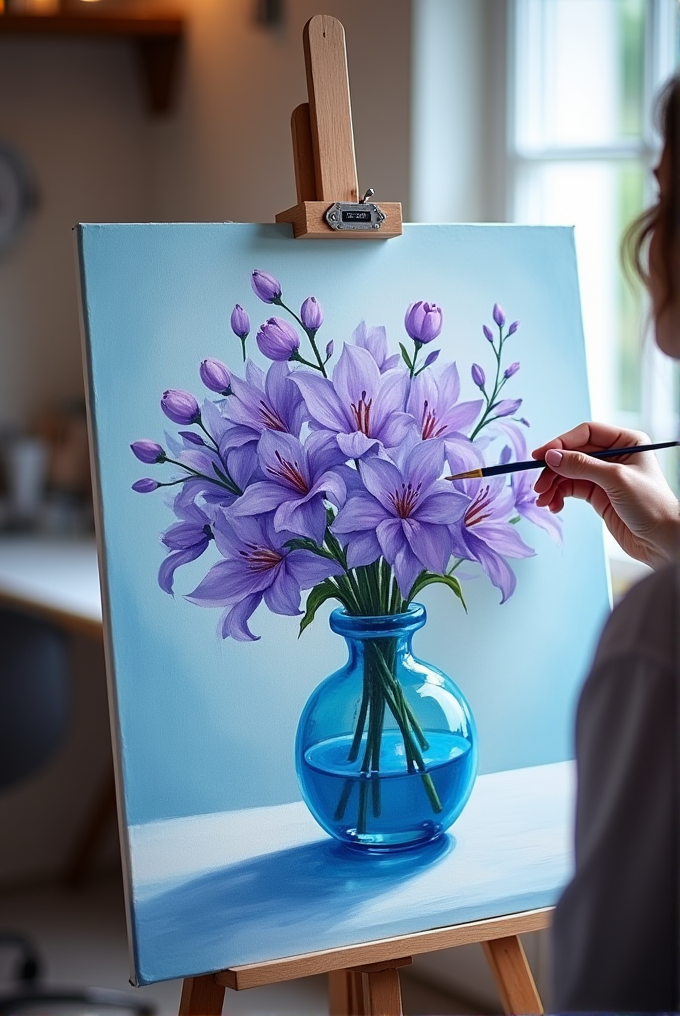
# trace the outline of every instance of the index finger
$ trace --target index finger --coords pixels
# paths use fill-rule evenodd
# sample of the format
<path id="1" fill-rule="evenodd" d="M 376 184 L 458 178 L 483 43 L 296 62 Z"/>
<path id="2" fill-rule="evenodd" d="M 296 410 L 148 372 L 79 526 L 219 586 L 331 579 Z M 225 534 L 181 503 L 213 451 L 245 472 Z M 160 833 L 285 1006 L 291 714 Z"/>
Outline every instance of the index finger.
<path id="1" fill-rule="evenodd" d="M 563 448 L 567 450 L 588 452 L 615 447 L 619 445 L 623 447 L 640 442 L 640 435 L 636 432 L 628 431 L 606 424 L 589 421 L 580 424 L 559 436 L 545 443 L 531 452 L 533 458 L 540 459 L 545 457 L 545 452 L 551 448 Z"/>

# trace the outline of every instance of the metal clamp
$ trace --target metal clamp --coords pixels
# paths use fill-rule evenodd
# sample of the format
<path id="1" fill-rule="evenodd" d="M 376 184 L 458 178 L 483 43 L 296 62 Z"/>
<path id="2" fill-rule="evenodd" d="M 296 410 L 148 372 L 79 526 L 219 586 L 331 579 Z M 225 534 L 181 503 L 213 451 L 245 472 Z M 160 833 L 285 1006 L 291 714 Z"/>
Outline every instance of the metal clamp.
<path id="1" fill-rule="evenodd" d="M 325 212 L 325 220 L 333 230 L 375 230 L 380 228 L 386 217 L 378 205 L 366 200 L 374 194 L 373 188 L 369 189 L 359 203 L 341 202 L 336 202 Z"/>

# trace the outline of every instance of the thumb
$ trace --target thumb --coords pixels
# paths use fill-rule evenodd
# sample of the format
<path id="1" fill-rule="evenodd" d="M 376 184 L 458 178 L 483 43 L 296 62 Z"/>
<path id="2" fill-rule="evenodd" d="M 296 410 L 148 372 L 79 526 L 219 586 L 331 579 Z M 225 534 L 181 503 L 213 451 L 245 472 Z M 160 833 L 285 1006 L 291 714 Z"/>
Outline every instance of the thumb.
<path id="1" fill-rule="evenodd" d="M 589 481 L 594 483 L 608 491 L 620 487 L 620 471 L 616 463 L 607 463 L 581 452 L 563 450 L 559 449 L 549 449 L 545 454 L 546 464 L 555 472 L 564 477 Z"/>

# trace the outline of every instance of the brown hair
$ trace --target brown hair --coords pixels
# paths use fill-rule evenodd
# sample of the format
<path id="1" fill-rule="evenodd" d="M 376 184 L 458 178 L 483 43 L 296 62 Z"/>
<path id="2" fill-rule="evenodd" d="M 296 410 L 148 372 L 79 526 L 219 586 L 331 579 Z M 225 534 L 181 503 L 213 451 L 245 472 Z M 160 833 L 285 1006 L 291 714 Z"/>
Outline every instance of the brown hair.
<path id="1" fill-rule="evenodd" d="M 624 236 L 621 249 L 624 266 L 628 272 L 636 276 L 649 288 L 648 244 L 652 234 L 656 233 L 663 256 L 665 297 L 664 304 L 672 302 L 680 293 L 680 75 L 676 75 L 667 82 L 659 97 L 656 115 L 657 125 L 670 161 L 670 186 L 667 194 L 658 198 L 655 204 L 639 216 L 629 227 Z"/>

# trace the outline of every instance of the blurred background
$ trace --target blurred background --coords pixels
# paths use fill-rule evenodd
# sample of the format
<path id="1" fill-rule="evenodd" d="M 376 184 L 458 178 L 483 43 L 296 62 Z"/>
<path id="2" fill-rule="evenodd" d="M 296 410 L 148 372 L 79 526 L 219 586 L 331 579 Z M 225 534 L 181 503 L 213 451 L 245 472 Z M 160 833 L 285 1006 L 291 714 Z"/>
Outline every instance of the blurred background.
<path id="1" fill-rule="evenodd" d="M 653 198 L 652 170 L 659 148 L 651 111 L 657 89 L 680 63 L 680 9 L 677 0 L 324 0 L 50 0 L 6 0 L 0 20 L 0 605 L 11 611 L 0 642 L 0 741 L 3 737 L 1 704 L 13 671 L 26 667 L 9 642 L 38 644 L 41 633 L 18 636 L 17 615 L 48 619 L 66 670 L 59 729 L 19 780 L 0 779 L 0 990 L 9 988 L 21 951 L 15 944 L 2 948 L 2 931 L 28 931 L 45 956 L 49 983 L 124 987 L 128 977 L 95 557 L 72 228 L 79 221 L 266 221 L 296 202 L 289 115 L 307 97 L 301 38 L 303 24 L 315 13 L 332 14 L 345 24 L 360 191 L 374 187 L 377 200 L 402 200 L 406 222 L 490 221 L 575 225 L 593 417 L 646 430 L 655 441 L 676 437 L 679 387 L 676 368 L 658 353 L 646 332 L 647 307 L 640 291 L 626 283 L 617 250 L 624 227 Z M 408 1013 L 501 1011 L 480 950 L 468 947 L 420 959 L 403 979 Z M 311 982 L 231 996 L 229 1012 L 324 1012 L 324 984 Z M 548 938 L 536 934 L 525 943 L 545 1002 L 549 1005 Z M 610 546 L 615 593 L 640 576 L 642 570 Z M 160 1013 L 177 1012 L 178 984 L 165 984 L 137 992 L 156 1001 Z M 669 452 L 663 464 L 675 484 L 676 458 Z"/>

